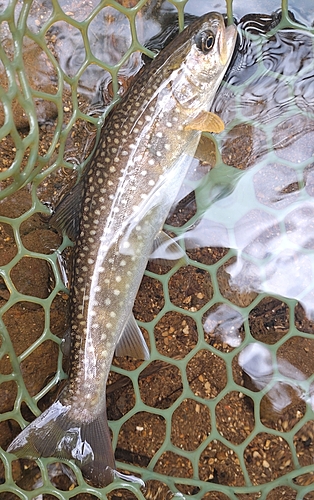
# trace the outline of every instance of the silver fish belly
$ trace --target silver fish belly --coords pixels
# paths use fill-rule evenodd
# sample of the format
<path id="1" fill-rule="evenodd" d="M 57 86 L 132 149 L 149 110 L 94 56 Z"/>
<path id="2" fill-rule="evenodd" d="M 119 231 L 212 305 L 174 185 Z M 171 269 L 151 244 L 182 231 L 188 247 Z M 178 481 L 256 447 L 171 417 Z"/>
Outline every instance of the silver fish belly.
<path id="1" fill-rule="evenodd" d="M 22 432 L 11 444 L 8 450 L 20 457 L 51 456 L 74 459 L 87 479 L 97 486 L 104 486 L 113 480 L 115 464 L 106 416 L 106 384 L 113 355 L 128 355 L 148 359 L 149 353 L 142 335 L 132 315 L 132 308 L 149 257 L 154 246 L 167 243 L 165 235 L 160 232 L 170 208 L 176 197 L 197 147 L 202 130 L 218 132 L 224 128 L 221 120 L 209 111 L 216 92 L 230 61 L 236 38 L 236 30 L 233 25 L 225 28 L 223 17 L 217 13 L 210 13 L 197 20 L 177 37 L 146 69 L 113 111 L 103 129 L 97 150 L 81 181 L 60 204 L 51 222 L 64 230 L 75 240 L 74 271 L 71 284 L 71 328 L 72 348 L 69 380 L 56 402 Z"/>

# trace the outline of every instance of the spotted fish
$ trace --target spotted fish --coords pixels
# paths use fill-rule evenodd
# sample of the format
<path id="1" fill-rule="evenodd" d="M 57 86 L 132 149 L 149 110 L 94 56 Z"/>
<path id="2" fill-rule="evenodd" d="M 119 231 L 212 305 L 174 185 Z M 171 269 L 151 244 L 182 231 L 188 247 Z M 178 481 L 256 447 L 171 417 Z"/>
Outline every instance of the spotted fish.
<path id="1" fill-rule="evenodd" d="M 85 477 L 98 487 L 113 481 L 115 464 L 106 416 L 106 383 L 113 355 L 128 355 L 145 359 L 149 357 L 148 348 L 132 314 L 132 307 L 149 257 L 179 258 L 180 252 L 161 229 L 169 210 L 177 195 L 197 147 L 202 131 L 219 132 L 224 128 L 221 119 L 209 111 L 216 92 L 230 61 L 235 46 L 236 30 L 234 26 L 225 27 L 223 16 L 217 13 L 209 13 L 198 19 L 187 28 L 156 57 L 113 110 L 102 130 L 100 141 L 95 153 L 80 182 L 61 202 L 50 222 L 66 231 L 75 242 L 74 271 L 71 284 L 71 368 L 68 382 L 55 403 L 18 435 L 7 450 L 19 457 L 54 457 L 72 459 L 79 465 Z"/>

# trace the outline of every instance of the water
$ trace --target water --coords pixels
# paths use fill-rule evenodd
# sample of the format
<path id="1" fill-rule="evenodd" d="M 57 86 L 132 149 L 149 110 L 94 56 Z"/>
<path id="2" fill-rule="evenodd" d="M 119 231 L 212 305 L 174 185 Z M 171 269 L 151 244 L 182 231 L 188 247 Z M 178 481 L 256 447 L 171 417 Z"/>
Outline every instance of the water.
<path id="1" fill-rule="evenodd" d="M 311 423 L 313 404 L 313 344 L 314 290 L 313 286 L 314 264 L 314 165 L 313 161 L 314 101 L 313 36 L 300 28 L 268 34 L 281 21 L 277 12 L 281 5 L 279 1 L 233 1 L 234 14 L 243 30 L 243 37 L 231 70 L 227 74 L 225 84 L 217 96 L 214 107 L 226 124 L 226 131 L 210 142 L 210 159 L 205 155 L 202 161 L 194 160 L 182 196 L 195 190 L 195 202 L 191 194 L 187 203 L 182 202 L 181 208 L 189 212 L 189 219 L 182 228 L 169 228 L 180 237 L 197 272 L 211 274 L 215 296 L 197 312 L 188 309 L 186 319 L 199 322 L 196 337 L 211 359 L 206 365 L 209 386 L 212 381 L 213 359 L 218 358 L 222 365 L 228 366 L 228 391 L 243 391 L 247 394 L 259 393 L 256 399 L 254 418 L 260 414 L 264 425 L 279 432 L 286 430 L 282 423 L 287 421 L 289 430 L 304 417 Z M 132 37 L 127 18 L 115 9 L 108 8 L 96 14 L 86 30 L 91 51 L 98 64 L 86 64 L 87 53 L 82 32 L 68 22 L 55 19 L 47 32 L 47 44 L 53 43 L 55 52 L 68 82 L 79 76 L 78 90 L 90 100 L 103 98 L 103 93 L 112 99 L 114 89 L 110 89 L 110 81 L 125 52 L 129 50 Z M 166 1 L 160 10 L 154 10 L 158 2 L 150 2 L 148 8 L 136 16 L 139 41 L 142 45 L 174 19 L 175 7 Z M 289 1 L 289 8 L 297 20 L 310 27 L 314 19 L 314 4 L 310 1 Z M 188 0 L 185 11 L 196 16 L 214 9 L 226 11 L 225 1 Z M 28 21 L 28 28 L 35 33 L 39 32 L 52 14 L 51 4 L 47 1 L 39 16 L 35 2 Z M 98 2 L 85 4 L 76 10 L 70 2 L 63 2 L 62 7 L 69 17 L 82 21 L 90 16 Z M 140 68 L 142 61 L 136 54 L 122 69 L 121 86 Z M 221 261 L 207 264 L 198 259 L 197 249 L 209 249 L 210 255 L 221 252 Z M 178 372 L 194 362 L 201 351 L 192 357 L 188 346 L 189 361 L 185 362 L 181 355 Z M 234 374 L 237 370 L 246 376 L 243 388 Z M 222 394 L 218 394 L 224 415 L 229 410 Z M 213 396 L 209 406 L 213 414 L 219 407 Z M 285 411 L 292 406 L 294 410 L 293 418 Z M 266 400 L 266 405 L 258 405 L 262 395 Z M 178 305 L 182 310 L 189 307 L 184 303 Z M 107 50 L 113 42 L 115 50 Z M 201 386 L 201 376 L 195 380 Z M 177 361 L 173 355 L 172 367 Z M 158 42 L 164 43 L 163 35 Z M 183 341 L 188 345 L 188 336 Z"/>

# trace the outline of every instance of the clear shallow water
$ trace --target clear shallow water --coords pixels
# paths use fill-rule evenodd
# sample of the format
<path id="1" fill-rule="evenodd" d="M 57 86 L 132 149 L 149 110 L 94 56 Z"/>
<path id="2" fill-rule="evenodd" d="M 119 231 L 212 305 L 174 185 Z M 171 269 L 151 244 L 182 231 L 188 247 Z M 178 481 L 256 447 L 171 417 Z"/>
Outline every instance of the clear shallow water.
<path id="1" fill-rule="evenodd" d="M 221 157 L 213 169 L 199 181 L 191 176 L 187 184 L 195 190 L 197 213 L 183 228 L 186 248 L 218 247 L 230 250 L 225 268 L 229 290 L 220 286 L 221 303 L 203 319 L 204 332 L 216 330 L 219 337 L 228 345 L 240 348 L 239 365 L 250 378 L 255 390 L 265 391 L 273 412 L 280 414 L 295 398 L 302 400 L 314 410 L 313 390 L 298 360 L 299 354 L 295 350 L 293 363 L 274 355 L 275 350 L 266 344 L 274 342 L 265 338 L 266 345 L 255 341 L 247 329 L 245 345 L 240 333 L 251 312 L 243 308 L 257 296 L 272 297 L 285 301 L 291 309 L 298 301 L 303 307 L 309 320 L 314 320 L 314 197 L 314 68 L 314 36 L 302 30 L 288 29 L 269 35 L 269 30 L 274 29 L 279 20 L 274 16 L 247 16 L 241 24 L 243 38 L 233 65 L 226 78 L 226 85 L 219 91 L 212 109 L 218 113 L 226 124 L 226 130 L 214 138 Z M 237 307 L 228 308 L 226 299 L 230 300 Z M 182 234 L 182 228 L 177 233 Z"/>
<path id="2" fill-rule="evenodd" d="M 313 195 L 314 105 L 313 36 L 297 30 L 285 30 L 268 39 L 263 35 L 252 37 L 248 34 L 232 71 L 227 80 L 229 84 L 227 91 L 222 90 L 214 106 L 228 125 L 229 130 L 216 139 L 225 158 L 231 143 L 241 156 L 241 165 L 235 165 L 237 158 L 225 159 L 230 169 L 222 174 L 212 171 L 214 182 L 207 185 L 218 186 L 222 193 L 213 200 L 205 211 L 205 218 L 223 224 L 228 233 L 230 247 L 236 250 L 238 261 L 229 268 L 231 284 L 242 289 L 281 295 L 300 300 L 310 317 L 314 316 L 313 288 L 314 262 L 314 235 L 311 221 L 314 208 Z M 246 127 L 247 150 L 243 150 L 243 127 Z M 251 31 L 256 26 L 245 26 Z"/>

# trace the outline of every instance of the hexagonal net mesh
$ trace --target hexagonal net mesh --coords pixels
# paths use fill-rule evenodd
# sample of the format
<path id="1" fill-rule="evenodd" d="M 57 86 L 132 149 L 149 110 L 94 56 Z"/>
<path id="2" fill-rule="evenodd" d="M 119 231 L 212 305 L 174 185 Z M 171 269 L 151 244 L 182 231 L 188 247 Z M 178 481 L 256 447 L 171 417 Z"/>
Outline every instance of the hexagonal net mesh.
<path id="1" fill-rule="evenodd" d="M 226 124 L 226 130 L 214 138 L 205 134 L 183 190 L 182 198 L 167 219 L 166 230 L 178 236 L 187 253 L 187 262 L 168 267 L 159 261 L 149 262 L 134 307 L 134 314 L 149 343 L 151 356 L 148 362 L 115 358 L 108 382 L 108 415 L 118 470 L 142 477 L 145 486 L 118 478 L 103 490 L 86 483 L 78 467 L 66 460 L 67 471 L 55 458 L 19 461 L 4 451 L 19 431 L 55 399 L 59 382 L 66 378 L 67 360 L 59 347 L 67 325 L 68 299 L 64 267 L 71 254 L 71 244 L 48 226 L 49 208 L 75 181 L 93 153 L 94 144 L 106 113 L 143 64 L 142 54 L 149 56 L 167 42 L 167 30 L 159 37 L 147 40 L 169 25 L 175 34 L 177 15 L 181 29 L 184 25 L 184 9 L 195 6 L 194 1 L 110 0 L 100 2 L 21 2 L 8 0 L 0 5 L 0 120 L 1 124 L 0 285 L 1 326 L 0 363 L 0 499 L 45 499 L 91 498 L 160 499 L 181 498 L 210 499 L 314 499 L 313 344 L 313 194 L 314 114 L 313 31 L 308 23 L 299 21 L 283 0 L 282 9 L 272 14 L 244 16 L 240 22 L 242 36 L 237 55 L 213 106 Z M 226 10 L 232 19 L 231 1 Z"/>

